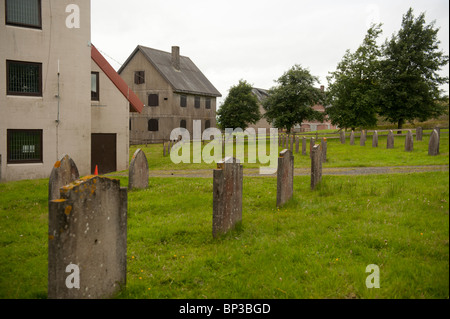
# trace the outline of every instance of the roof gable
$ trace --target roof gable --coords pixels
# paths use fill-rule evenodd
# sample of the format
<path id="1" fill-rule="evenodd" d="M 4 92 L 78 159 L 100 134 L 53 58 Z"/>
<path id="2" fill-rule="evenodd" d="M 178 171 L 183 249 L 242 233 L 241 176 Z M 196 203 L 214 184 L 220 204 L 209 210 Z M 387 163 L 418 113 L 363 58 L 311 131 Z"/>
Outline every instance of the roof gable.
<path id="1" fill-rule="evenodd" d="M 137 96 L 128 86 L 125 82 L 95 47 L 95 46 L 91 44 L 91 58 L 100 68 L 107 76 L 119 90 L 127 99 L 130 103 L 130 112 L 136 112 L 141 113 L 143 109 L 144 105 Z"/>
<path id="2" fill-rule="evenodd" d="M 221 94 L 191 60 L 190 58 L 184 56 L 180 56 L 180 70 L 175 69 L 172 64 L 172 55 L 170 52 L 166 52 L 138 45 L 137 47 L 119 70 L 119 75 L 139 50 L 153 66 L 172 87 L 175 92 L 180 93 L 195 94 L 216 97 L 222 96 Z"/>

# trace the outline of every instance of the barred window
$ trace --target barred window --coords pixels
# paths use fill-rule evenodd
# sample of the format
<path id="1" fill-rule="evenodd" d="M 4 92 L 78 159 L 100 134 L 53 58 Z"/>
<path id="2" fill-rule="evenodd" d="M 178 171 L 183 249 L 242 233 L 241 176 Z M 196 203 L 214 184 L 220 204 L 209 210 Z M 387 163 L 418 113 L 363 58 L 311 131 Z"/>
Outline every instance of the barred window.
<path id="1" fill-rule="evenodd" d="M 200 108 L 200 97 L 196 96 L 195 98 L 195 102 L 194 107 L 196 108 Z"/>
<path id="2" fill-rule="evenodd" d="M 42 96 L 42 64 L 30 62 L 14 61 L 6 60 L 7 78 L 7 95 L 21 95 L 38 96 Z"/>
<path id="3" fill-rule="evenodd" d="M 41 11 L 41 0 L 6 0 L 6 24 L 26 27 L 37 28 L 41 28 L 42 24 Z"/>
<path id="4" fill-rule="evenodd" d="M 210 128 L 211 127 L 210 122 L 210 120 L 206 120 L 205 123 L 205 130 Z"/>
<path id="5" fill-rule="evenodd" d="M 208 97 L 205 101 L 205 108 L 207 109 L 211 109 L 211 99 L 209 98 Z"/>
<path id="6" fill-rule="evenodd" d="M 99 72 L 91 72 L 91 100 L 95 101 L 99 101 Z"/>
<path id="7" fill-rule="evenodd" d="M 42 130 L 23 130 L 7 129 L 7 162 L 12 164 L 17 163 L 42 163 L 43 159 L 42 158 L 43 151 L 42 142 Z"/>
<path id="8" fill-rule="evenodd" d="M 158 119 L 151 119 L 149 120 L 148 121 L 148 131 L 158 131 L 159 129 L 159 123 Z"/>
<path id="9" fill-rule="evenodd" d="M 185 121 L 184 119 L 180 121 L 180 128 L 184 128 L 185 130 L 187 128 L 186 125 L 187 127 L 186 123 L 186 119 Z"/>
<path id="10" fill-rule="evenodd" d="M 180 106 L 182 107 L 186 107 L 187 105 L 187 96 L 185 95 L 181 95 L 180 98 Z"/>

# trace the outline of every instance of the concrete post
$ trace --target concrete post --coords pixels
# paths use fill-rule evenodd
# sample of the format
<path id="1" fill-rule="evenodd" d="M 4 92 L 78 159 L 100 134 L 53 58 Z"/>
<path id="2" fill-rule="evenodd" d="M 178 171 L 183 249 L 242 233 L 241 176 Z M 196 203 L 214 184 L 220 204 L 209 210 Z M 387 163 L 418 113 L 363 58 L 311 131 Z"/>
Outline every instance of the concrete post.
<path id="1" fill-rule="evenodd" d="M 149 175 L 148 162 L 144 152 L 140 149 L 137 149 L 133 155 L 130 165 L 129 170 L 129 180 L 128 189 L 138 188 L 139 189 L 144 189 L 148 187 Z"/>
<path id="2" fill-rule="evenodd" d="M 320 143 L 321 146 L 322 162 L 327 162 L 327 139 L 328 138 L 324 137 L 322 139 L 321 145 Z"/>
<path id="3" fill-rule="evenodd" d="M 60 188 L 64 186 L 73 182 L 79 178 L 79 173 L 77 167 L 72 159 L 69 155 L 64 155 L 61 159 L 55 163 L 50 175 L 49 180 L 48 197 L 48 201 L 60 198 Z"/>
<path id="4" fill-rule="evenodd" d="M 417 127 L 416 132 L 416 141 L 422 141 L 423 137 L 423 128 L 421 127 Z"/>
<path id="5" fill-rule="evenodd" d="M 50 201 L 48 235 L 48 299 L 100 299 L 113 297 L 126 283 L 127 223 L 127 188 L 120 188 L 120 181 L 99 176 L 89 176 L 61 188 L 61 198 Z M 76 288 L 77 278 L 79 286 Z"/>
<path id="6" fill-rule="evenodd" d="M 302 138 L 302 155 L 306 155 L 307 154 L 306 151 L 306 143 L 307 145 L 306 141 L 306 137 L 304 135 Z"/>
<path id="7" fill-rule="evenodd" d="M 313 191 L 320 182 L 322 177 L 322 162 L 320 145 L 314 145 L 312 149 L 311 162 L 311 188 Z"/>
<path id="8" fill-rule="evenodd" d="M 243 167 L 236 158 L 228 157 L 217 164 L 217 169 L 214 169 L 213 174 L 213 222 L 212 233 L 214 238 L 229 231 L 242 221 L 242 201 L 243 179 Z"/>
<path id="9" fill-rule="evenodd" d="M 355 135 L 353 130 L 352 129 L 350 136 L 350 145 L 354 145 L 355 143 Z"/>
<path id="10" fill-rule="evenodd" d="M 280 157 L 278 159 L 277 182 L 277 207 L 281 206 L 285 203 L 292 197 L 293 193 L 293 186 L 294 164 L 294 157 L 291 151 L 287 149 L 285 149 L 280 153 Z"/>
<path id="11" fill-rule="evenodd" d="M 433 156 L 435 156 L 439 154 L 439 150 L 440 138 L 438 133 L 437 130 L 434 129 L 430 137 L 428 151 L 428 155 Z"/>
<path id="12" fill-rule="evenodd" d="M 410 152 L 414 151 L 413 150 L 413 140 L 412 131 L 410 130 L 408 130 L 405 140 L 405 151 Z"/>
<path id="13" fill-rule="evenodd" d="M 377 131 L 374 131 L 372 141 L 372 147 L 378 147 L 378 135 Z"/>
<path id="14" fill-rule="evenodd" d="M 393 149 L 394 147 L 394 134 L 392 130 L 390 130 L 387 137 L 387 149 Z"/>

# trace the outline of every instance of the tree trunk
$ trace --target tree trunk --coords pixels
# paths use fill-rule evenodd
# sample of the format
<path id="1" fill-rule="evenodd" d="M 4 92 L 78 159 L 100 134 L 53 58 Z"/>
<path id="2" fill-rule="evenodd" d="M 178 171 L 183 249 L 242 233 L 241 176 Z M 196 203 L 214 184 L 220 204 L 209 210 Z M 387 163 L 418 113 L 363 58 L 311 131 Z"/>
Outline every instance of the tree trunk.
<path id="1" fill-rule="evenodd" d="M 405 120 L 401 119 L 399 120 L 398 121 L 398 130 L 401 130 L 403 126 L 404 121 Z M 397 134 L 401 134 L 401 131 L 398 131 Z"/>

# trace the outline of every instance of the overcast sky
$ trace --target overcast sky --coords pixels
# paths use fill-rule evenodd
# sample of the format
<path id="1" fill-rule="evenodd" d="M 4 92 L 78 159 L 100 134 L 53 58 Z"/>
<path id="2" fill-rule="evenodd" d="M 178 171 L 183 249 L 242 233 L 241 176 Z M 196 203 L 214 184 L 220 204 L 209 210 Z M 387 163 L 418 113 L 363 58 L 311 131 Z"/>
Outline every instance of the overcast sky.
<path id="1" fill-rule="evenodd" d="M 400 29 L 402 17 L 411 6 L 416 17 L 424 11 L 427 24 L 435 20 L 439 29 L 440 49 L 449 55 L 449 0 L 374 0 L 370 1 L 356 0 L 224 0 L 91 0 L 91 38 L 93 43 L 105 56 L 116 71 L 138 45 L 170 52 L 173 45 L 179 46 L 181 55 L 189 57 L 222 94 L 218 105 L 224 100 L 230 87 L 237 84 L 241 78 L 258 88 L 269 89 L 275 85 L 274 81 L 295 64 L 308 68 L 313 75 L 319 77 L 320 85 L 328 86 L 326 76 L 335 69 L 347 49 L 354 51 L 361 43 L 371 22 L 382 23 L 383 33 L 380 38 L 380 43 Z M 449 76 L 448 64 L 441 74 Z M 444 88 L 448 93 L 448 84 Z"/>

